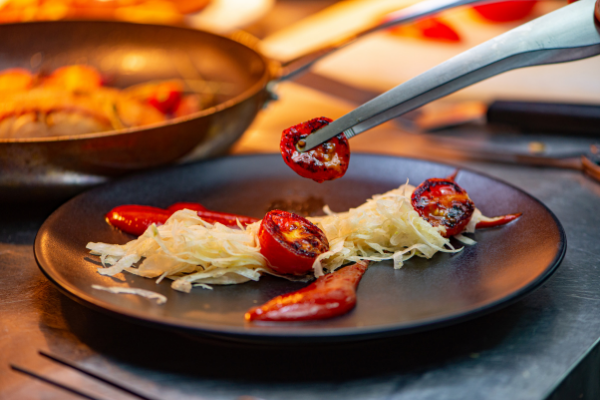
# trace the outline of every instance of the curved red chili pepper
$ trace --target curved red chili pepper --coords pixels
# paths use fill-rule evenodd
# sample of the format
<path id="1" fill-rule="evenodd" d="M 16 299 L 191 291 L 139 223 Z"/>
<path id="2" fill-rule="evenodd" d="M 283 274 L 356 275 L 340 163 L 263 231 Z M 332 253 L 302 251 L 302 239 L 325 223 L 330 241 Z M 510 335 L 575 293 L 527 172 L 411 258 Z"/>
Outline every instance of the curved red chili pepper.
<path id="1" fill-rule="evenodd" d="M 249 321 L 284 321 L 288 322 L 317 320 L 330 318 L 342 315 L 351 310 L 356 305 L 356 288 L 368 267 L 369 261 L 361 261 L 355 264 L 347 266 L 332 273 L 318 278 L 315 282 L 307 287 L 295 292 L 279 296 L 261 306 L 252 308 L 245 315 L 245 319 Z"/>
<path id="2" fill-rule="evenodd" d="M 250 217 L 208 210 L 198 203 L 192 203 L 183 202 L 179 203 L 175 203 L 166 210 L 156 207 L 137 205 L 124 205 L 113 208 L 106 216 L 107 222 L 127 233 L 139 236 L 144 233 L 151 224 L 163 225 L 174 212 L 184 209 L 189 209 L 197 212 L 198 216 L 207 222 L 212 223 L 218 223 L 231 227 L 237 227 L 237 219 L 244 225 L 248 225 L 259 220 L 251 217 Z"/>
<path id="3" fill-rule="evenodd" d="M 476 224 L 476 229 L 492 227 L 499 226 L 506 224 L 520 217 L 523 213 L 518 213 L 514 214 L 509 214 L 501 216 L 495 217 L 491 220 L 487 221 L 481 221 Z"/>
<path id="4" fill-rule="evenodd" d="M 113 208 L 106 216 L 107 222 L 111 225 L 127 233 L 140 236 L 139 235 L 143 234 L 148 227 L 153 224 L 161 225 L 165 223 L 172 213 L 160 208 L 148 206 L 134 205 L 124 205 Z"/>

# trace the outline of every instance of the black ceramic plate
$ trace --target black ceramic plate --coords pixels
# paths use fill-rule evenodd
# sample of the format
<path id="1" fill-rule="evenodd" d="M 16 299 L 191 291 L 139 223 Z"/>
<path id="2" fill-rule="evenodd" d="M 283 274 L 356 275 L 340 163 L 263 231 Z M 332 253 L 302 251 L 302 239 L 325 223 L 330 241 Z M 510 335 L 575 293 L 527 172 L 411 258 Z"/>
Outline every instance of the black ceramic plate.
<path id="1" fill-rule="evenodd" d="M 110 227 L 103 217 L 113 207 L 124 204 L 144 204 L 162 207 L 181 201 L 197 201 L 212 209 L 260 218 L 274 202 L 321 200 L 335 211 L 341 211 L 360 204 L 373 195 L 398 187 L 409 179 L 415 185 L 430 177 L 446 177 L 454 171 L 454 167 L 412 159 L 354 154 L 349 171 L 343 179 L 321 184 L 298 177 L 284 164 L 279 155 L 263 155 L 225 158 L 156 172 L 120 181 L 83 194 L 71 200 L 51 215 L 41 228 L 35 242 L 36 259 L 46 276 L 68 295 L 86 305 L 117 316 L 153 325 L 240 340 L 282 341 L 295 342 L 307 341 L 352 340 L 400 334 L 454 323 L 492 311 L 513 302 L 533 290 L 552 274 L 562 259 L 566 248 L 564 231 L 555 216 L 535 198 L 507 184 L 479 174 L 462 170 L 456 180 L 464 187 L 484 214 L 492 216 L 517 212 L 524 213 L 520 219 L 504 227 L 477 231 L 474 237 L 478 243 L 456 254 L 437 254 L 430 260 L 412 258 L 399 270 L 393 270 L 391 262 L 373 263 L 360 283 L 356 308 L 345 316 L 320 322 L 266 325 L 250 324 L 243 321 L 245 311 L 280 294 L 298 289 L 305 285 L 267 276 L 258 281 L 232 286 L 216 286 L 213 291 L 196 288 L 189 294 L 173 291 L 166 280 L 158 285 L 151 279 L 125 274 L 121 281 L 96 273 L 97 257 L 90 256 L 85 247 L 88 242 L 125 243 L 133 238 Z M 91 288 L 93 284 L 108 286 L 123 285 L 157 291 L 169 299 L 164 305 L 133 295 L 113 294 Z"/>

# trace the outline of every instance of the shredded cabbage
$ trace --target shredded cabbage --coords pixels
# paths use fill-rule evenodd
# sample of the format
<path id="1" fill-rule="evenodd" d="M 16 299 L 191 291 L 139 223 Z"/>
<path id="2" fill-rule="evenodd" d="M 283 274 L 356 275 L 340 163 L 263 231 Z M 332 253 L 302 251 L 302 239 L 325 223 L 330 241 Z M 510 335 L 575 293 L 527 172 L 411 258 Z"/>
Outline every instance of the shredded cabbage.
<path id="1" fill-rule="evenodd" d="M 162 226 L 152 225 L 137 239 L 121 245 L 88 242 L 87 248 L 91 250 L 91 254 L 99 255 L 103 265 L 113 265 L 107 268 L 99 268 L 98 272 L 103 275 L 113 276 L 123 271 L 150 278 L 159 278 L 158 282 L 166 277 L 174 280 L 172 288 L 189 293 L 193 284 L 201 284 L 200 287 L 211 288 L 206 284 L 235 284 L 259 279 L 262 272 L 271 272 L 265 259 L 261 254 L 257 234 L 261 222 L 253 223 L 244 228 L 240 224 L 239 229 L 230 228 L 219 223 L 211 224 L 204 221 L 194 211 L 188 210 L 176 211 Z"/>
<path id="2" fill-rule="evenodd" d="M 150 278 L 157 278 L 157 283 L 166 278 L 173 279 L 172 289 L 188 292 L 195 286 L 211 290 L 210 284 L 227 285 L 259 280 L 260 276 L 265 273 L 280 276 L 270 268 L 267 260 L 261 254 L 257 235 L 260 225 L 259 221 L 244 227 L 239 223 L 239 229 L 230 228 L 219 223 L 211 224 L 199 218 L 196 212 L 189 210 L 182 210 L 175 213 L 161 226 L 152 225 L 137 239 L 122 245 L 89 242 L 87 246 L 91 253 L 99 256 L 104 267 L 98 268 L 99 274 L 113 276 L 123 271 Z M 322 276 L 325 270 L 331 272 L 347 263 L 362 260 L 378 261 L 392 259 L 395 268 L 400 268 L 406 260 L 414 256 L 430 258 L 437 252 L 457 252 L 448 239 L 442 236 L 444 228 L 432 226 L 417 213 L 412 206 L 410 197 L 415 188 L 408 183 L 381 195 L 377 195 L 360 206 L 346 212 L 336 213 L 325 207 L 326 216 L 308 218 L 323 230 L 330 244 L 330 250 L 318 256 L 313 266 L 315 276 Z M 483 217 L 478 209 L 467 227 L 466 232 L 473 232 L 476 224 Z M 475 242 L 461 235 L 458 239 L 469 245 Z"/>
<path id="3" fill-rule="evenodd" d="M 325 232 L 330 244 L 330 250 L 320 255 L 313 266 L 316 277 L 323 275 L 325 268 L 329 273 L 349 262 L 355 262 L 361 260 L 379 261 L 393 259 L 395 269 L 401 268 L 404 261 L 414 256 L 430 258 L 437 252 L 457 252 L 461 249 L 454 249 L 449 240 L 441 235 L 442 228 L 433 227 L 414 210 L 411 203 L 411 195 L 415 188 L 408 183 L 384 194 L 377 195 L 360 206 L 343 213 L 334 213 L 326 206 L 325 211 L 328 215 L 324 217 L 308 218 Z"/>
<path id="4" fill-rule="evenodd" d="M 108 291 L 108 292 L 116 294 L 131 294 L 138 295 L 150 299 L 155 299 L 158 304 L 162 304 L 166 303 L 167 299 L 164 295 L 151 291 L 137 288 L 121 287 L 115 286 L 107 287 L 99 285 L 92 285 L 93 289 Z"/>

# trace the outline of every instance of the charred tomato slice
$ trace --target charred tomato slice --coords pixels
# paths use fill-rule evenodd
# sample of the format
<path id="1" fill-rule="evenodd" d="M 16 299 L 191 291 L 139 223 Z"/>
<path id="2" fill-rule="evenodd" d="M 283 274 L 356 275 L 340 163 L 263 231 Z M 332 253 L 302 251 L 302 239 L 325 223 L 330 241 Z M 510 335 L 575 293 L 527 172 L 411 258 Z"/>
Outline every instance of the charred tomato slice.
<path id="1" fill-rule="evenodd" d="M 308 151 L 302 153 L 297 150 L 296 144 L 307 137 L 311 133 L 329 124 L 332 120 L 325 117 L 318 117 L 291 127 L 283 131 L 280 144 L 281 153 L 286 164 L 300 176 L 314 180 L 320 183 L 327 180 L 332 180 L 342 177 L 345 173 L 348 167 L 350 155 L 350 151 L 347 138 L 342 134 L 340 134 L 326 142 Z"/>
<path id="2" fill-rule="evenodd" d="M 328 251 L 329 245 L 326 236 L 318 227 L 299 215 L 279 210 L 271 210 L 263 219 L 258 234 L 258 238 L 261 248 L 261 254 L 266 258 L 273 269 L 278 273 L 300 275 L 304 274 L 312 269 L 313 262 L 319 254 Z"/>
<path id="3" fill-rule="evenodd" d="M 412 195 L 411 201 L 414 208 L 419 214 L 423 218 L 435 227 L 441 226 L 445 228 L 445 232 L 441 233 L 445 237 L 450 237 L 462 232 L 472 217 L 475 208 L 473 203 L 466 191 L 450 178 L 432 178 L 426 180 L 417 187 Z"/>

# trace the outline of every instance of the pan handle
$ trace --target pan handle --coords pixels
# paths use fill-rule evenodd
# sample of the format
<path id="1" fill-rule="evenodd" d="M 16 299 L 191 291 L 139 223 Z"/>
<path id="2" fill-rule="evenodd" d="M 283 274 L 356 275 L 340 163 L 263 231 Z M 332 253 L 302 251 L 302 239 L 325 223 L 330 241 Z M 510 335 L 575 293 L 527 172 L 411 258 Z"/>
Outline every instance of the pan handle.
<path id="1" fill-rule="evenodd" d="M 452 8 L 477 3 L 488 3 L 498 1 L 498 0 L 425 0 L 390 14 L 388 19 L 385 22 L 377 23 L 361 31 L 332 44 L 300 56 L 281 64 L 281 70 L 277 79 L 278 81 L 287 80 L 305 71 L 322 58 L 346 46 L 367 35 L 399 24 L 411 22 L 440 12 Z"/>

